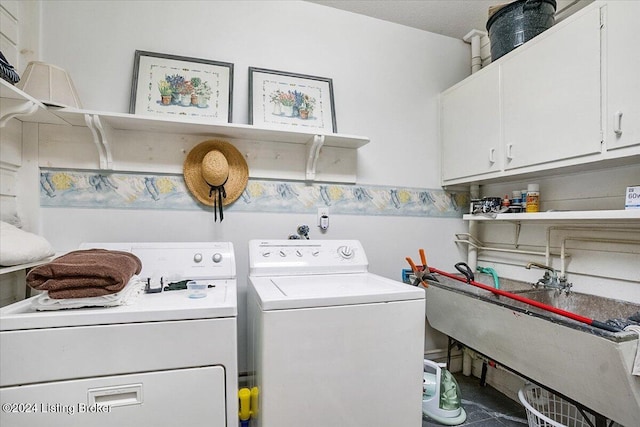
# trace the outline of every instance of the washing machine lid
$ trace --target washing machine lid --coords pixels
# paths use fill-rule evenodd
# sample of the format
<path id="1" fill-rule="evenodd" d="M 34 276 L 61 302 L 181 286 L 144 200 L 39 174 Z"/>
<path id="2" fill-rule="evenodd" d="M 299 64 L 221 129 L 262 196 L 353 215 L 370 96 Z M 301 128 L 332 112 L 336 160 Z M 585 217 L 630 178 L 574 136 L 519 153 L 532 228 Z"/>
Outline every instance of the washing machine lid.
<path id="1" fill-rule="evenodd" d="M 264 277 L 250 277 L 251 284 L 256 293 L 259 304 L 263 310 L 273 310 L 322 307 L 374 303 L 425 299 L 425 293 L 423 289 L 412 286 L 370 273 L 359 273 L 355 274 L 319 275 Z"/>
<path id="2" fill-rule="evenodd" d="M 188 297 L 189 291 L 185 290 L 164 291 L 160 293 L 143 294 L 129 305 L 124 305 L 115 307 L 70 309 L 51 311 L 37 311 L 32 308 L 31 302 L 34 297 L 0 308 L 0 331 L 21 330 L 60 327 L 101 325 L 198 319 L 211 319 L 233 317 L 237 317 L 237 292 L 236 279 L 211 281 L 216 286 L 206 289 L 207 297 L 195 299 Z"/>

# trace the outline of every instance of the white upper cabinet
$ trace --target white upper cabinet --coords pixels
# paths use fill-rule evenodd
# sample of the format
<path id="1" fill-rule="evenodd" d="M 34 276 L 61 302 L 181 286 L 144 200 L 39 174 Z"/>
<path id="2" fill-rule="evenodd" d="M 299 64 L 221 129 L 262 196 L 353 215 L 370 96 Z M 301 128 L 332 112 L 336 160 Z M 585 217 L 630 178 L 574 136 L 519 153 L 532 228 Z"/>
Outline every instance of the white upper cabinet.
<path id="1" fill-rule="evenodd" d="M 612 1 L 602 8 L 604 20 L 603 44 L 605 48 L 605 54 L 603 59 L 606 78 L 605 94 L 607 100 L 604 119 L 606 132 L 605 137 L 606 146 L 608 150 L 640 145 L 640 32 L 637 25 L 640 20 L 640 1 Z"/>
<path id="2" fill-rule="evenodd" d="M 640 53 L 640 32 L 636 30 L 640 17 L 640 1 L 599 1 L 593 3 L 441 94 L 440 101 L 440 132 L 442 148 L 442 185 L 479 183 L 514 177 L 522 178 L 532 174 L 565 171 L 567 167 L 592 168 L 640 162 Z"/>
<path id="3" fill-rule="evenodd" d="M 442 147 L 442 164 L 447 165 L 442 172 L 444 180 L 453 179 L 500 171 L 502 166 L 502 150 L 499 145 L 500 141 L 499 100 L 499 86 L 498 69 L 494 68 L 472 75 L 464 84 L 453 87 L 441 97 L 441 137 L 445 142 Z"/>
<path id="4" fill-rule="evenodd" d="M 551 36 L 543 38 L 520 54 L 515 55 L 502 63 L 503 121 L 505 151 L 505 169 L 511 169 L 601 152 L 600 99 L 600 10 L 594 9 L 557 31 Z"/>

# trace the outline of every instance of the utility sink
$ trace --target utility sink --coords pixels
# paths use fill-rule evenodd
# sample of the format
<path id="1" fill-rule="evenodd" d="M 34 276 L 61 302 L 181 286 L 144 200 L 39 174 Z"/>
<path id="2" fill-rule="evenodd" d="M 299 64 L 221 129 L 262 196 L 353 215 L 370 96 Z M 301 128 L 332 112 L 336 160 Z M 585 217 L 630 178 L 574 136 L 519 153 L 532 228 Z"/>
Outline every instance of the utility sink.
<path id="1" fill-rule="evenodd" d="M 625 319 L 637 313 L 640 309 L 640 305 L 629 302 L 587 294 L 572 292 L 566 292 L 554 289 L 543 289 L 537 289 L 513 292 L 529 299 L 567 311 L 585 316 L 594 319 L 602 321 L 610 319 Z"/>
<path id="2" fill-rule="evenodd" d="M 611 332 L 576 321 L 453 279 L 438 276 L 439 282 L 430 282 L 426 292 L 427 318 L 432 327 L 526 377 L 624 426 L 635 425 L 640 417 L 640 377 L 630 375 L 638 344 L 638 335 L 632 332 Z M 529 283 L 500 279 L 500 289 L 602 322 L 615 318 L 627 318 L 640 311 L 640 304 L 573 292 L 567 293 L 551 289 L 535 288 Z M 477 275 L 476 281 L 492 286 L 491 276 Z"/>

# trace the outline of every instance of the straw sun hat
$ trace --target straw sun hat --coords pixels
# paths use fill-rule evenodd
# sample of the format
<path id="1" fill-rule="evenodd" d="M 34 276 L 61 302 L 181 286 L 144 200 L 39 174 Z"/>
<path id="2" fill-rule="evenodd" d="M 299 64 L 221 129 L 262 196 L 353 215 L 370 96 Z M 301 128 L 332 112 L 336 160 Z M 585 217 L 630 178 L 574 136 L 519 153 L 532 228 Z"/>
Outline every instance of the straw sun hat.
<path id="1" fill-rule="evenodd" d="M 242 154 L 232 145 L 226 141 L 216 140 L 209 140 L 196 145 L 188 154 L 185 160 L 183 170 L 185 182 L 189 190 L 197 200 L 206 205 L 213 206 L 216 221 L 219 210 L 221 222 L 223 220 L 222 207 L 231 203 L 238 199 L 246 187 L 248 180 L 248 166 Z"/>

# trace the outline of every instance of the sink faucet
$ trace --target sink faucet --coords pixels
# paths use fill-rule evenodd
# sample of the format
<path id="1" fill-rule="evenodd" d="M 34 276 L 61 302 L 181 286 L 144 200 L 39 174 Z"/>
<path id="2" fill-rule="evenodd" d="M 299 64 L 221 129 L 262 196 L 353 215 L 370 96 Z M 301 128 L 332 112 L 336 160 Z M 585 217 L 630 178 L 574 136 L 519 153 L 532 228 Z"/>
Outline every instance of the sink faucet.
<path id="1" fill-rule="evenodd" d="M 553 268 L 543 264 L 533 262 L 529 262 L 525 267 L 526 269 L 530 269 L 531 267 L 535 267 L 546 270 L 543 277 L 537 281 L 536 286 L 541 285 L 547 287 L 568 291 L 572 284 L 568 283 L 566 277 L 558 277 L 557 271 L 553 269 Z"/>

